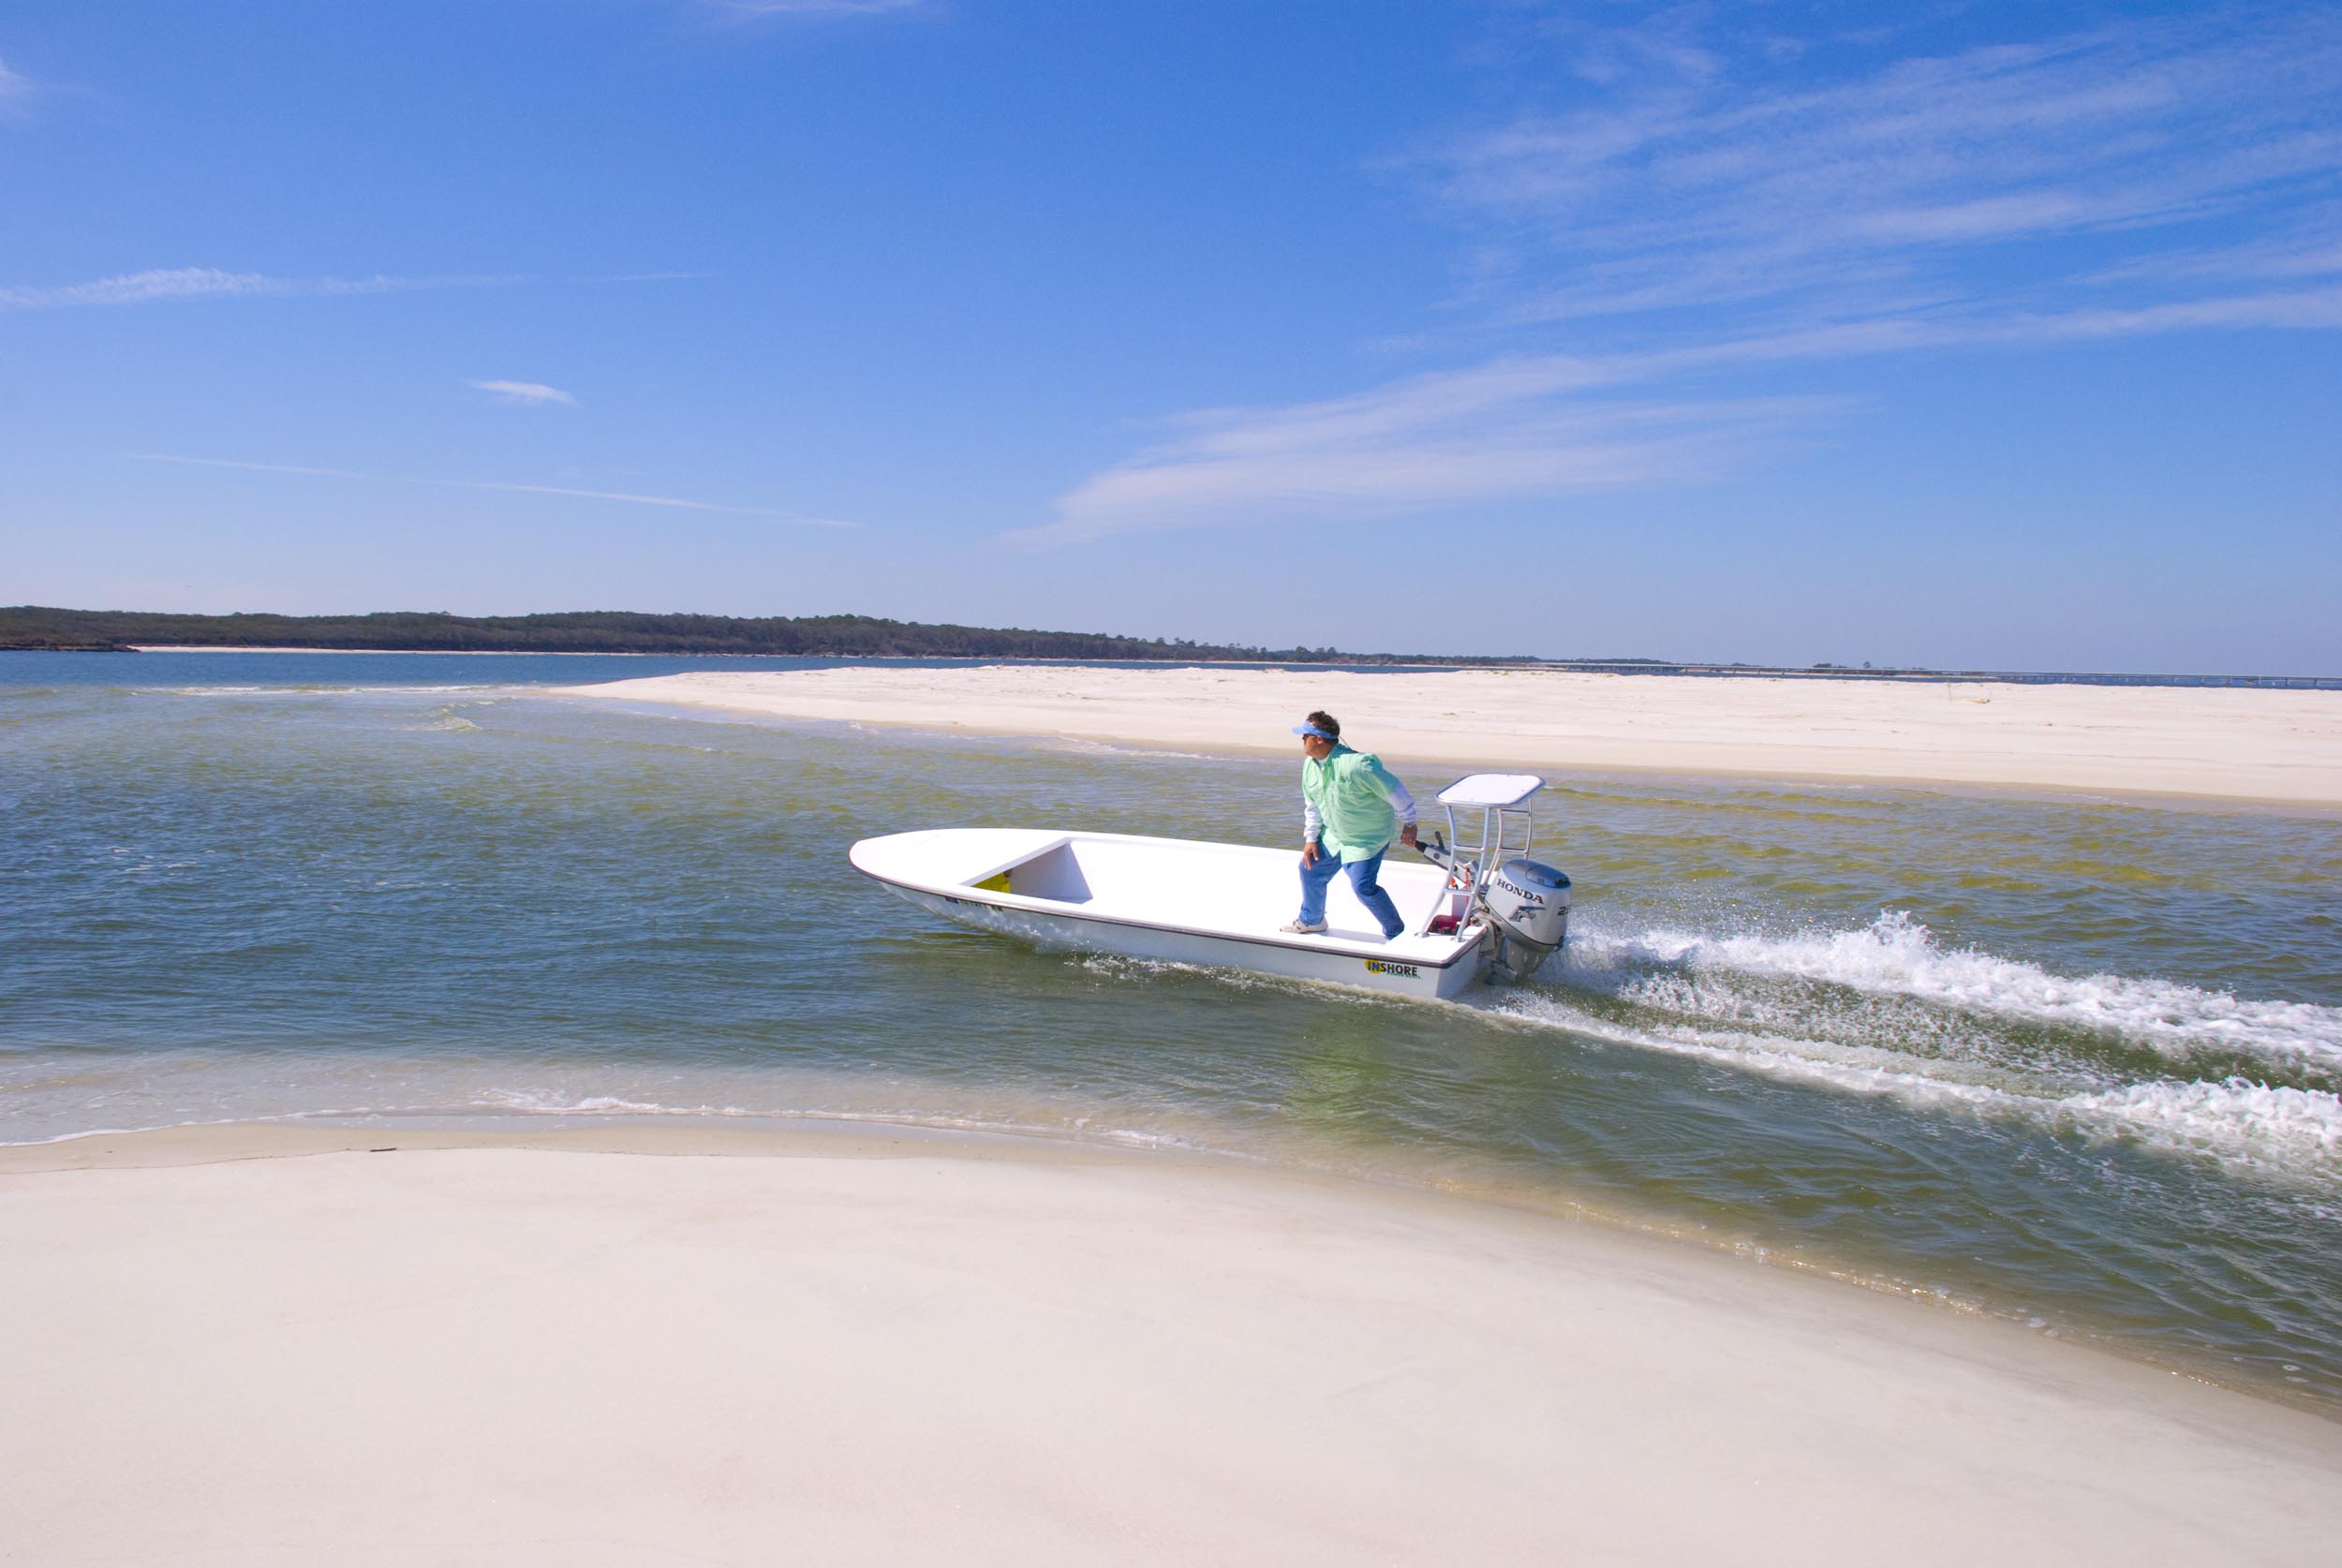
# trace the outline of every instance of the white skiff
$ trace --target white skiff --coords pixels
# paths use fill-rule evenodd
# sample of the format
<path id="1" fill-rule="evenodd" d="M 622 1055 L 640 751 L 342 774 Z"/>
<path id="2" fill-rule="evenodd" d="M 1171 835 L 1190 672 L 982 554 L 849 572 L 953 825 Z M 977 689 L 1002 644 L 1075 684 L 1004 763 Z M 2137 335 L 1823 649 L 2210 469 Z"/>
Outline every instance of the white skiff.
<path id="1" fill-rule="evenodd" d="M 1299 902 L 1298 851 L 1081 831 L 952 828 L 900 833 L 859 841 L 850 851 L 851 865 L 904 898 L 946 918 L 1055 949 L 1107 953 L 1167 962 L 1236 969 L 1427 998 L 1451 998 L 1484 979 L 1525 976 L 1564 940 L 1569 899 L 1567 877 L 1520 857 L 1528 848 L 1527 799 L 1543 782 L 1533 776 L 1481 776 L 1462 779 L 1441 793 L 1453 838 L 1458 806 L 1480 809 L 1483 820 L 1477 844 L 1426 849 L 1439 864 L 1417 863 L 1395 847 L 1378 875 L 1406 925 L 1402 934 L 1386 941 L 1343 877 L 1330 883 L 1324 934 L 1284 932 Z"/>

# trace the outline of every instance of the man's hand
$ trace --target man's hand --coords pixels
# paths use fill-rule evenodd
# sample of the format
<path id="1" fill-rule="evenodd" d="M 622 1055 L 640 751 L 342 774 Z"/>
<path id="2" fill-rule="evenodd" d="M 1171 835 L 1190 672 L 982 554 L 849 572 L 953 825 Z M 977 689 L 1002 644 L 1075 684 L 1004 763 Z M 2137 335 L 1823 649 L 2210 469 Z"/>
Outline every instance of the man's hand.
<path id="1" fill-rule="evenodd" d="M 1323 852 L 1319 842 L 1313 839 L 1305 842 L 1302 853 L 1302 863 L 1304 866 L 1312 865 L 1318 857 Z"/>
<path id="2" fill-rule="evenodd" d="M 1412 850 L 1418 847 L 1417 826 L 1414 823 L 1409 823 L 1402 826 L 1400 835 L 1400 843 Z"/>

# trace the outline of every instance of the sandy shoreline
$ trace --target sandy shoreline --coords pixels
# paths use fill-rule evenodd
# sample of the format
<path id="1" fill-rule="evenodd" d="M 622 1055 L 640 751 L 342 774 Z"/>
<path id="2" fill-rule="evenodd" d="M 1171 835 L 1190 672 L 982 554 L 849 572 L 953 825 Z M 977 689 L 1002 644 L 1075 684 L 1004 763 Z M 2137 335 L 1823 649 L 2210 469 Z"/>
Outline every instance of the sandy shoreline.
<path id="1" fill-rule="evenodd" d="M 562 694 L 807 719 L 986 734 L 1055 736 L 1157 750 L 1288 755 L 1290 727 L 1307 710 L 1325 707 L 1344 720 L 1346 737 L 1399 764 L 1608 770 L 1789 778 L 2019 787 L 2332 806 L 2342 805 L 2342 692 L 1984 685 L 1939 686 L 1881 681 L 1617 676 L 1535 671 L 1364 673 L 1188 668 L 1151 670 L 983 667 L 698 673 L 553 689 Z"/>
<path id="2" fill-rule="evenodd" d="M 1001 1140 L 618 1128 L 525 1137 L 281 1128 L 200 1128 L 0 1151 L 0 1334 L 15 1352 L 0 1368 L 0 1532 L 9 1554 L 40 1563 L 575 1562 L 2323 1562 L 2342 1524 L 2342 1426 L 1954 1314 L 1632 1237 L 1459 1203 L 1191 1161 Z"/>

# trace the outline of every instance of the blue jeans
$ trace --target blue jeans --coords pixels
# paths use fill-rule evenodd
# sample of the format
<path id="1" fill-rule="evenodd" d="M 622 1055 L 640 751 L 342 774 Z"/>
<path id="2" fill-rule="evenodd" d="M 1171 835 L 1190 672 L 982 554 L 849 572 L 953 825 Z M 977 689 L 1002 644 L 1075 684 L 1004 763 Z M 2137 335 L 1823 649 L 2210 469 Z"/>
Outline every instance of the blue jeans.
<path id="1" fill-rule="evenodd" d="M 1302 865 L 1299 871 L 1302 894 L 1299 919 L 1303 924 L 1316 924 L 1324 921 L 1327 893 L 1334 876 L 1346 870 L 1358 900 L 1379 923 L 1386 940 L 1403 933 L 1404 924 L 1388 894 L 1379 887 L 1378 874 L 1385 851 L 1344 865 L 1336 852 L 1322 849 L 1314 862 Z"/>

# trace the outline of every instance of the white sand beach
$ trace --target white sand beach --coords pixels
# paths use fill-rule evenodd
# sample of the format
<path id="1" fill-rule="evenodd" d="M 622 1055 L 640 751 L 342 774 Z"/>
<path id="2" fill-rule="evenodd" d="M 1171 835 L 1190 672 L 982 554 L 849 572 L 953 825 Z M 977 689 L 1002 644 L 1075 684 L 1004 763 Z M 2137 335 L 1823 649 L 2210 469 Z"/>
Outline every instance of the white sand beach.
<path id="1" fill-rule="evenodd" d="M 1536 670 L 1368 673 L 1243 668 L 1105 669 L 1027 665 L 954 668 L 867 667 L 787 672 L 704 672 L 563 688 L 568 694 L 799 718 L 989 734 L 1048 735 L 1153 749 L 1286 754 L 1290 726 L 1311 708 L 1334 712 L 1353 743 L 1393 761 L 1554 770 L 1623 770 L 1836 780 L 1934 782 L 2342 806 L 2342 692 L 1725 677 L 1620 676 Z"/>
<path id="2" fill-rule="evenodd" d="M 230 1126 L 0 1150 L 0 1558 L 62 1564 L 1219 1563 L 2327 1563 L 2342 1526 L 2342 1426 L 1988 1323 L 1684 1248 L 1460 1202 L 1308 1180 L 1221 1162 L 938 1134 L 640 1128 L 497 1135 Z"/>

